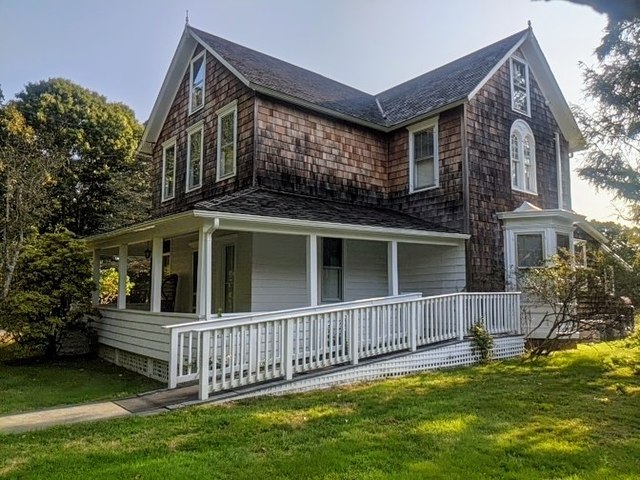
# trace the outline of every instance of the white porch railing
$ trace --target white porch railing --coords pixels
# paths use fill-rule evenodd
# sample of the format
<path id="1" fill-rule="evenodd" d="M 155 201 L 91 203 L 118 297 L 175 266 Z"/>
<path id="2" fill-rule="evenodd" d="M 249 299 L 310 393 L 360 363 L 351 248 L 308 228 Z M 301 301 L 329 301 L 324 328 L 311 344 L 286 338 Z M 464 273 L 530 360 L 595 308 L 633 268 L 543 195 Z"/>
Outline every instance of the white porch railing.
<path id="1" fill-rule="evenodd" d="M 303 309 L 252 315 L 166 327 L 171 329 L 170 388 L 187 380 L 200 379 L 200 399 L 207 399 L 210 393 L 278 378 L 291 379 L 294 374 L 346 363 L 358 364 L 359 360 L 405 350 L 414 350 L 425 345 L 465 337 L 474 323 L 482 320 L 491 334 L 520 333 L 520 294 L 516 292 L 500 293 L 461 293 L 421 298 L 417 295 L 392 297 Z M 201 364 L 207 367 L 201 375 Z"/>

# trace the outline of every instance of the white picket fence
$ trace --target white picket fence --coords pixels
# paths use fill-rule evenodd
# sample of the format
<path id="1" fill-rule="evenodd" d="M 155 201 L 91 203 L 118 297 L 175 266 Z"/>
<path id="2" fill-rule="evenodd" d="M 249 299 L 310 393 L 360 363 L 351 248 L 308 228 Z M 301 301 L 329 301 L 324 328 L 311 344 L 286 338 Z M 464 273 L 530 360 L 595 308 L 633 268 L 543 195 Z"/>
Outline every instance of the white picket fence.
<path id="1" fill-rule="evenodd" d="M 199 379 L 200 399 L 206 399 L 212 393 L 274 379 L 291 379 L 295 374 L 347 363 L 356 364 L 362 359 L 403 351 L 414 351 L 422 346 L 465 337 L 474 323 L 483 322 L 491 334 L 520 334 L 520 294 L 516 292 L 494 293 L 458 293 L 424 298 L 417 294 L 405 295 L 261 314 L 251 314 L 166 327 L 171 331 L 169 374 L 170 389 L 184 382 Z"/>

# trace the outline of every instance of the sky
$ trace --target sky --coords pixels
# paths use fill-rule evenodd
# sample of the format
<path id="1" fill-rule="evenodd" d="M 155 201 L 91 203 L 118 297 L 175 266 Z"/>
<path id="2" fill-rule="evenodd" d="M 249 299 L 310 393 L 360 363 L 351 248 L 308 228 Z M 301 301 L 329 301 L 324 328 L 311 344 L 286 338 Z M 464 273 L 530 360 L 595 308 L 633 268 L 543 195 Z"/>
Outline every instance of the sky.
<path id="1" fill-rule="evenodd" d="M 193 26 L 332 78 L 364 91 L 374 94 L 421 74 L 523 29 L 531 21 L 535 35 L 568 102 L 575 104 L 584 103 L 583 84 L 579 61 L 592 66 L 595 62 L 594 51 L 600 41 L 606 18 L 587 7 L 559 0 L 331 0 L 0 0 L 0 86 L 9 100 L 28 83 L 54 77 L 64 77 L 104 95 L 111 101 L 122 102 L 132 107 L 141 122 L 148 118 L 185 24 L 186 10 Z M 619 205 L 613 204 L 612 197 L 580 180 L 574 172 L 572 179 L 573 209 L 591 219 L 618 221 Z M 581 154 L 577 153 L 572 160 L 574 168 L 580 164 Z"/>

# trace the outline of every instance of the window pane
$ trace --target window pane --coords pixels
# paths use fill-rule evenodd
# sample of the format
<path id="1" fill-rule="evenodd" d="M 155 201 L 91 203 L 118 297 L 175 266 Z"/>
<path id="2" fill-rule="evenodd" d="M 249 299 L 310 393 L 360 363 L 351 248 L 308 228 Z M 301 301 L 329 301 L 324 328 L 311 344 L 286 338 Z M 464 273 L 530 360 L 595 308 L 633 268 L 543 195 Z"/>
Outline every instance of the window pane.
<path id="1" fill-rule="evenodd" d="M 201 57 L 193 63 L 192 68 L 192 79 L 191 86 L 192 104 L 192 108 L 197 108 L 203 104 L 204 71 L 204 57 Z"/>
<path id="2" fill-rule="evenodd" d="M 517 235 L 517 266 L 520 268 L 541 266 L 543 263 L 543 254 L 542 235 L 536 234 L 532 234 L 530 235 Z"/>
<path id="3" fill-rule="evenodd" d="M 522 89 L 526 90 L 526 67 L 523 63 L 513 60 L 513 79 L 514 87 L 518 87 Z"/>
<path id="4" fill-rule="evenodd" d="M 174 193 L 174 187 L 175 179 L 174 175 L 175 159 L 175 146 L 171 146 L 165 150 L 165 166 L 164 189 L 164 197 L 167 198 L 173 197 Z"/>
<path id="5" fill-rule="evenodd" d="M 434 140 L 433 129 L 429 129 L 421 132 L 414 133 L 414 159 L 418 160 L 426 158 L 433 157 L 434 153 Z"/>
<path id="6" fill-rule="evenodd" d="M 557 250 L 557 254 L 565 258 L 570 251 L 570 240 L 569 235 L 563 234 L 556 234 Z"/>
<path id="7" fill-rule="evenodd" d="M 433 158 L 427 160 L 417 161 L 414 162 L 414 188 L 421 188 L 435 185 L 435 179 L 434 162 Z"/>
<path id="8" fill-rule="evenodd" d="M 233 133 L 235 112 L 231 112 L 233 113 L 228 114 L 221 118 L 221 140 L 222 146 L 233 142 Z"/>
<path id="9" fill-rule="evenodd" d="M 233 173 L 234 167 L 234 145 L 230 145 L 221 148 L 221 167 L 220 178 L 225 176 Z"/>
<path id="10" fill-rule="evenodd" d="M 519 188 L 519 154 L 519 138 L 515 134 L 511 136 L 511 148 L 512 170 L 512 185 Z"/>
<path id="11" fill-rule="evenodd" d="M 190 170 L 189 187 L 194 187 L 200 185 L 200 169 L 202 150 L 202 131 L 198 131 L 190 135 Z"/>
<path id="12" fill-rule="evenodd" d="M 513 96 L 514 94 L 514 108 L 519 111 L 526 112 L 527 110 L 527 99 L 526 90 L 514 89 Z"/>
<path id="13" fill-rule="evenodd" d="M 342 270 L 338 268 L 323 268 L 322 289 L 322 300 L 342 300 Z"/>
<path id="14" fill-rule="evenodd" d="M 323 245 L 323 267 L 342 267 L 342 240 L 334 238 L 324 238 L 322 243 Z"/>

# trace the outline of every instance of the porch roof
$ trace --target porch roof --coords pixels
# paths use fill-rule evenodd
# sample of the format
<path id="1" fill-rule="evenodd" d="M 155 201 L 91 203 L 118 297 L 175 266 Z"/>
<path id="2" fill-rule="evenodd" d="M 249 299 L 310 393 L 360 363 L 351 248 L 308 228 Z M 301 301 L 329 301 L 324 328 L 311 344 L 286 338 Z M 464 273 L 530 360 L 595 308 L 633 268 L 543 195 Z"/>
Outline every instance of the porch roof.
<path id="1" fill-rule="evenodd" d="M 389 209 L 327 200 L 314 197 L 278 192 L 262 188 L 252 188 L 195 204 L 195 210 L 202 210 L 247 215 L 282 218 L 353 225 L 414 230 L 448 233 L 463 233 L 452 229 L 440 226 L 426 220 Z"/>

